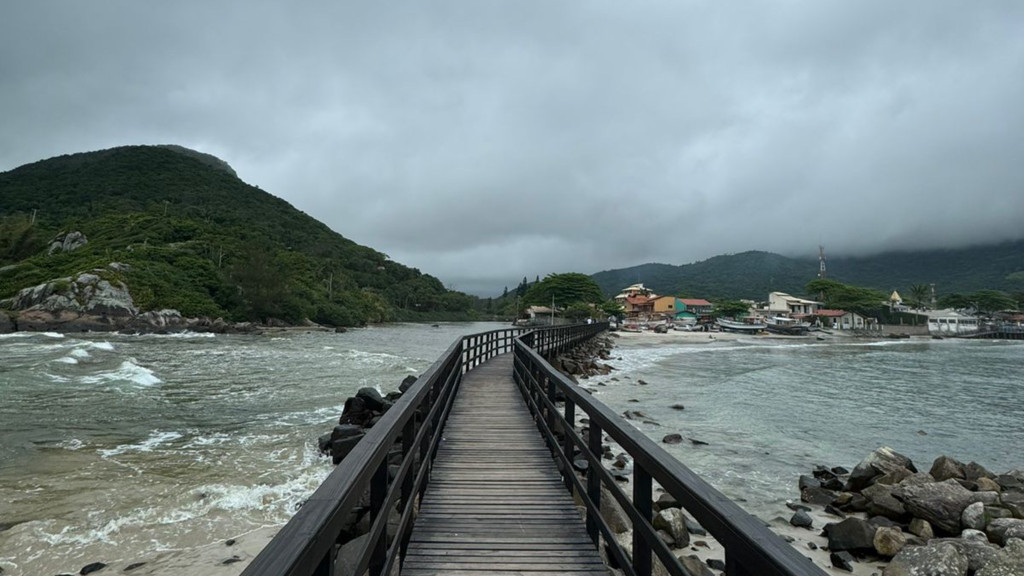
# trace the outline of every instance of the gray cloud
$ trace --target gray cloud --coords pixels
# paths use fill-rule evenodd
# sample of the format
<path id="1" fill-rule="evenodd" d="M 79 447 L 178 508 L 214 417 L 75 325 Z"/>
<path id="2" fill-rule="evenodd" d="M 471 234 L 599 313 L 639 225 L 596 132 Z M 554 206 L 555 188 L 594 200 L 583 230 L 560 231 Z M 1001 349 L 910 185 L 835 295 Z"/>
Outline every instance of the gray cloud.
<path id="1" fill-rule="evenodd" d="M 192 2 L 150 3 L 125 0 L 105 3 L 51 2 L 6 6 L 0 25 L 0 169 L 63 153 L 138 143 L 178 143 L 217 155 L 232 164 L 242 178 L 289 201 L 342 233 L 462 289 L 490 295 L 526 276 L 569 270 L 588 272 L 651 261 L 682 263 L 722 253 L 756 249 L 813 255 L 820 239 L 832 254 L 861 254 L 893 248 L 945 247 L 1021 237 L 1024 202 L 1024 4 L 1013 1 L 722 3 L 660 2 L 629 6 L 608 2 L 545 3 L 403 2 L 382 6 L 347 3 Z"/>

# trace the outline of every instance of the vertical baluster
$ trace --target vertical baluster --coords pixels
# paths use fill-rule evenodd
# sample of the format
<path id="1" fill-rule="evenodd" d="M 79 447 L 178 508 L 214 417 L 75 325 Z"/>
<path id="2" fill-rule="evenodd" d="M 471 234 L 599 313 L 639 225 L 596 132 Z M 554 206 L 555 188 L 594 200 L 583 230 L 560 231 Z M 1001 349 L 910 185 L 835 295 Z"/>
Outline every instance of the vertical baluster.
<path id="1" fill-rule="evenodd" d="M 413 492 L 415 475 L 417 470 L 416 466 L 411 466 L 402 481 L 401 490 L 401 505 L 400 509 L 403 513 L 410 508 L 414 506 L 414 499 Z M 413 452 L 414 448 L 415 424 L 415 417 L 409 419 L 403 428 L 402 435 L 402 450 L 403 458 L 409 457 Z M 410 522 L 403 533 L 395 536 L 401 541 L 400 552 L 400 559 L 403 563 L 411 534 L 412 526 Z"/>
<path id="2" fill-rule="evenodd" d="M 638 463 L 634 461 L 633 488 L 633 505 L 640 516 L 645 522 L 650 522 L 652 518 L 652 479 L 648 472 Z M 633 527 L 633 565 L 637 576 L 650 576 L 652 568 L 651 549 L 650 545 L 641 533 L 637 526 Z"/>
<path id="3" fill-rule="evenodd" d="M 602 431 L 599 425 L 591 418 L 589 425 L 588 450 L 596 457 L 597 463 L 591 462 L 587 470 L 587 496 L 596 509 L 600 511 L 601 495 L 601 480 L 595 468 L 602 465 L 600 460 L 602 452 L 601 441 Z M 586 521 L 587 532 L 595 545 L 599 544 L 598 520 L 592 516 L 592 513 L 588 510 Z"/>
<path id="4" fill-rule="evenodd" d="M 386 523 L 389 510 L 383 510 L 383 504 L 387 493 L 388 471 L 388 463 L 386 458 L 378 467 L 373 476 L 370 483 L 370 511 L 371 525 L 379 519 Z M 386 528 L 378 541 L 370 543 L 370 552 L 369 571 L 371 576 L 381 576 L 386 558 L 387 542 L 387 533 Z"/>
<path id="5" fill-rule="evenodd" d="M 563 452 L 572 463 L 574 452 L 574 445 L 571 438 L 572 433 L 574 429 L 575 413 L 575 405 L 573 401 L 566 397 L 564 415 L 566 423 L 565 434 L 563 442 Z M 570 476 L 574 473 L 570 465 L 565 471 L 564 480 L 567 489 L 572 493 L 573 487 L 573 483 Z"/>
<path id="6" fill-rule="evenodd" d="M 313 576 L 333 576 L 335 552 L 335 547 L 332 546 L 318 565 L 313 572 Z"/>

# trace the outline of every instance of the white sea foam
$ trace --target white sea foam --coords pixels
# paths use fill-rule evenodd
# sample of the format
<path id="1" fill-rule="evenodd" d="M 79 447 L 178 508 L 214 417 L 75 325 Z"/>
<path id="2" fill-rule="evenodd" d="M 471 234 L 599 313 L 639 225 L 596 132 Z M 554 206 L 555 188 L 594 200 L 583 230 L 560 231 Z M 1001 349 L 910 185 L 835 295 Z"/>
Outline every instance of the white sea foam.
<path id="1" fill-rule="evenodd" d="M 97 453 L 106 458 L 131 452 L 151 452 L 159 446 L 182 437 L 181 433 L 173 431 L 160 431 L 154 430 L 146 440 L 133 444 L 123 444 L 111 449 L 98 450 Z"/>
<path id="2" fill-rule="evenodd" d="M 181 339 L 204 338 L 215 338 L 216 334 L 209 332 L 198 332 L 185 330 L 186 331 L 163 334 L 141 334 L 140 337 L 159 339 Z"/>
<path id="3" fill-rule="evenodd" d="M 75 348 L 69 352 L 69 356 L 73 358 L 80 359 L 85 359 L 91 357 L 90 353 L 86 350 L 82 348 Z"/>
<path id="4" fill-rule="evenodd" d="M 101 373 L 91 376 L 82 377 L 82 381 L 88 384 L 94 384 L 103 382 L 124 381 L 128 381 L 140 386 L 146 387 L 162 383 L 161 379 L 157 377 L 153 371 L 145 367 L 136 364 L 136 359 L 130 358 L 122 362 L 123 363 L 115 370 Z"/>
<path id="5" fill-rule="evenodd" d="M 78 364 L 78 360 L 76 358 L 68 356 L 69 357 L 62 357 L 55 360 L 57 362 L 67 364 Z"/>
<path id="6" fill-rule="evenodd" d="M 57 444 L 57 446 L 66 450 L 72 451 L 76 451 L 84 447 L 85 443 L 80 440 L 76 438 L 71 438 L 73 439 L 63 441 Z"/>
<path id="7" fill-rule="evenodd" d="M 114 346 L 109 342 L 106 341 L 102 342 L 90 342 L 88 347 L 98 350 L 110 351 L 114 351 Z"/>
<path id="8" fill-rule="evenodd" d="M 44 337 L 56 339 L 62 339 L 66 337 L 62 334 L 54 332 L 23 332 L 15 332 L 0 335 L 0 339 L 18 339 L 25 338 Z"/>

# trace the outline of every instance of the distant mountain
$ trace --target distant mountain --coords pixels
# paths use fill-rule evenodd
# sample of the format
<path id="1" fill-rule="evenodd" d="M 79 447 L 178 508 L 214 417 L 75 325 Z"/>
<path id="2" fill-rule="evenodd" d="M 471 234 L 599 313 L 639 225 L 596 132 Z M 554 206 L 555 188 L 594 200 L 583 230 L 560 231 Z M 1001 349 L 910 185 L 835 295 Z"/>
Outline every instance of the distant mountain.
<path id="1" fill-rule="evenodd" d="M 897 290 L 904 291 L 914 284 L 935 284 L 937 294 L 966 293 L 982 289 L 997 289 L 1009 292 L 1024 291 L 1024 240 L 986 246 L 958 249 L 887 253 L 864 257 L 829 257 L 826 263 L 828 277 L 845 283 L 876 288 L 884 291 Z M 807 282 L 816 278 L 819 265 L 816 258 L 790 258 L 769 252 L 751 251 L 737 254 L 717 256 L 703 261 L 678 266 L 654 263 L 600 272 L 592 275 L 607 297 L 614 296 L 624 287 L 639 281 L 661 294 L 682 294 L 697 297 L 748 298 L 763 301 L 771 290 L 801 294 Z"/>
<path id="2" fill-rule="evenodd" d="M 325 324 L 346 325 L 385 320 L 472 317 L 473 297 L 446 290 L 438 279 L 388 259 L 387 255 L 349 240 L 283 200 L 241 181 L 226 161 L 178 146 L 131 146 L 45 159 L 0 174 L 0 300 L 22 289 L 118 262 L 126 264 L 115 280 L 126 283 L 140 311 L 174 308 L 189 316 L 221 316 L 235 321 L 273 318 L 297 323 L 307 318 Z M 48 249 L 60 232 L 84 233 L 88 243 L 75 242 L 74 251 Z"/>

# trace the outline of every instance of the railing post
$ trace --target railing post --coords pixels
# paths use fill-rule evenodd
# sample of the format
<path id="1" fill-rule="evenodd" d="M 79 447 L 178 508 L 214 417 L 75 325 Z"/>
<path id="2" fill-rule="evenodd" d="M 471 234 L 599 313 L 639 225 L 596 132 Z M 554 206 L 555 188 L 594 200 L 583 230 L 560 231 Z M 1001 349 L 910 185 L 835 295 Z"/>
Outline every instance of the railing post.
<path id="1" fill-rule="evenodd" d="M 564 416 L 567 428 L 564 435 L 562 451 L 570 462 L 573 462 L 574 448 L 572 440 L 572 434 L 574 430 L 575 414 L 575 403 L 566 397 Z M 573 491 L 573 483 L 570 475 L 574 473 L 571 465 L 565 470 L 564 482 L 570 493 Z"/>
<path id="2" fill-rule="evenodd" d="M 600 460 L 602 453 L 602 431 L 599 425 L 590 419 L 588 435 L 588 449 L 597 458 L 597 464 L 591 462 L 587 469 L 587 495 L 589 499 L 599 513 L 601 505 L 601 480 L 595 466 L 602 466 Z M 596 547 L 599 543 L 598 518 L 593 517 L 593 513 L 588 509 L 586 520 L 587 532 Z"/>
<path id="3" fill-rule="evenodd" d="M 387 523 L 388 510 L 383 510 L 383 504 L 387 494 L 388 470 L 388 462 L 386 458 L 377 468 L 370 482 L 370 511 L 371 525 L 383 516 L 383 522 Z M 386 558 L 387 544 L 387 531 L 386 526 L 378 542 L 371 542 L 369 565 L 370 576 L 381 576 Z"/>
<path id="4" fill-rule="evenodd" d="M 641 519 L 646 522 L 651 522 L 652 516 L 652 479 L 648 472 L 638 463 L 634 461 L 633 488 L 633 504 Z M 652 568 L 651 547 L 637 526 L 633 526 L 633 566 L 637 576 L 650 576 Z"/>
<path id="5" fill-rule="evenodd" d="M 414 465 L 406 474 L 402 482 L 401 491 L 401 505 L 400 509 L 404 515 L 404 512 L 415 505 L 413 493 L 414 483 L 414 475 L 413 470 L 417 469 Z M 402 449 L 403 459 L 411 457 L 416 458 L 413 454 L 414 448 L 414 437 L 416 433 L 415 418 L 410 418 L 403 428 L 402 437 Z M 403 562 L 406 554 L 409 539 L 404 532 L 403 534 L 396 534 L 396 538 L 400 538 L 400 561 Z M 406 531 L 411 535 L 412 523 L 406 526 Z"/>

